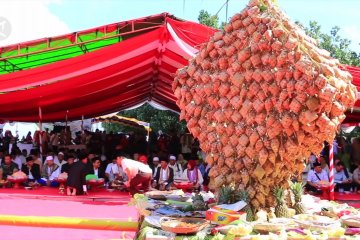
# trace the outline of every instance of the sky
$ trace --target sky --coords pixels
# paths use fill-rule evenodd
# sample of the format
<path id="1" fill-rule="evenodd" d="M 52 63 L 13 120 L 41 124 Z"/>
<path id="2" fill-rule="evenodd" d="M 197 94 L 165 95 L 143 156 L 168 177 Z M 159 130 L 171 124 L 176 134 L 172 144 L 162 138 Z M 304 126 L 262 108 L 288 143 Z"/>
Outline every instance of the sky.
<path id="1" fill-rule="evenodd" d="M 3 46 L 24 41 L 53 36 L 81 30 L 107 24 L 165 12 L 169 12 L 177 17 L 188 20 L 196 21 L 200 10 L 204 9 L 213 14 L 217 13 L 226 0 L 0 0 L 0 22 L 2 17 L 7 19 L 11 26 L 11 31 L 7 39 L 0 39 L 0 46 Z M 290 17 L 294 21 L 298 20 L 307 26 L 310 20 L 316 20 L 323 28 L 325 32 L 329 32 L 332 26 L 340 26 L 342 36 L 352 40 L 351 48 L 360 53 L 360 16 L 359 12 L 360 6 L 360 0 L 278 0 L 280 6 Z M 228 17 L 230 17 L 244 8 L 249 0 L 229 0 L 228 9 Z M 218 14 L 221 21 L 226 21 L 226 6 Z"/>

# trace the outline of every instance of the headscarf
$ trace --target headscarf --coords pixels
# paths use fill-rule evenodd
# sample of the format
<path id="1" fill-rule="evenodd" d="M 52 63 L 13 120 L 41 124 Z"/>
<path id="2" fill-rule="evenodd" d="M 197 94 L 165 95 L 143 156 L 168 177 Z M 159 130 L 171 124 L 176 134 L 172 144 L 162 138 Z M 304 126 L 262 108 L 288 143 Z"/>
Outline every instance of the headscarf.
<path id="1" fill-rule="evenodd" d="M 196 168 L 196 164 L 195 160 L 189 160 L 188 163 L 189 166 L 190 164 L 190 170 L 194 170 L 195 166 Z"/>
<path id="2" fill-rule="evenodd" d="M 145 155 L 141 155 L 139 158 L 139 162 L 143 162 L 141 163 L 147 164 L 147 157 Z"/>
<path id="3" fill-rule="evenodd" d="M 198 180 L 198 171 L 195 160 L 189 160 L 188 163 L 189 166 L 190 164 L 190 169 L 187 169 L 187 176 L 190 182 L 196 183 Z"/>

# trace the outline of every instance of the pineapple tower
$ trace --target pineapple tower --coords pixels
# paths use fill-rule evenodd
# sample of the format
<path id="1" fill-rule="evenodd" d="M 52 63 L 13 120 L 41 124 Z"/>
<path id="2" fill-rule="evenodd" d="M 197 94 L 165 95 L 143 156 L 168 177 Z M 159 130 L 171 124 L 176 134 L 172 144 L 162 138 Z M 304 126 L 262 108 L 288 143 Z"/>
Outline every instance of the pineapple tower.
<path id="1" fill-rule="evenodd" d="M 356 87 L 351 84 L 352 76 L 342 68 L 338 60 L 332 58 L 328 52 L 317 47 L 316 41 L 306 35 L 304 31 L 290 21 L 271 0 L 251 0 L 245 9 L 233 16 L 229 23 L 202 46 L 196 57 L 190 60 L 188 66 L 178 70 L 173 83 L 173 88 L 181 113 L 180 118 L 186 120 L 190 132 L 199 140 L 201 147 L 207 154 L 206 161 L 213 166 L 210 173 L 212 187 L 218 189 L 224 184 L 236 183 L 237 188 L 247 190 L 252 207 L 256 209 L 275 206 L 275 200 L 270 190 L 276 185 L 287 189 L 290 176 L 301 173 L 303 169 L 303 159 L 312 152 L 316 154 L 321 151 L 323 141 L 332 141 L 339 125 L 345 118 L 344 112 L 353 106 L 356 99 Z"/>

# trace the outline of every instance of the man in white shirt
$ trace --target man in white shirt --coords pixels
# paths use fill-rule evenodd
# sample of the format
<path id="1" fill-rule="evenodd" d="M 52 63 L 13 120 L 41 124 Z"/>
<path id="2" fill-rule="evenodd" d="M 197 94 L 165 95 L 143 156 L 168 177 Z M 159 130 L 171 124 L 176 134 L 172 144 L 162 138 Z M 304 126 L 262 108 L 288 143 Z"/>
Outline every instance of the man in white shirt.
<path id="1" fill-rule="evenodd" d="M 57 179 L 60 174 L 60 167 L 54 163 L 54 160 L 52 156 L 47 156 L 41 173 L 42 177 L 38 182 L 42 185 L 47 186 L 57 187 L 59 184 L 57 181 Z"/>
<path id="2" fill-rule="evenodd" d="M 55 164 L 57 164 L 61 169 L 62 165 L 66 164 L 66 163 L 65 159 L 64 154 L 63 152 L 60 152 L 56 155 L 58 156 L 54 158 L 54 160 Z"/>
<path id="3" fill-rule="evenodd" d="M 129 186 L 130 193 L 133 195 L 138 192 L 138 188 L 140 184 L 141 185 L 144 191 L 148 191 L 150 184 L 152 174 L 152 170 L 151 169 L 147 163 L 147 158 L 144 156 L 139 157 L 139 161 L 137 161 L 125 158 L 123 154 L 119 153 L 121 154 L 118 154 L 116 159 L 118 166 L 119 164 L 121 165 L 123 170 L 126 174 L 128 178 L 128 182 L 125 183 L 126 186 Z"/>
<path id="4" fill-rule="evenodd" d="M 339 191 L 339 189 L 346 190 L 346 191 L 350 190 L 351 185 L 351 181 L 346 175 L 344 170 L 345 166 L 344 167 L 343 163 L 340 162 L 336 164 L 334 172 L 334 179 L 335 187 L 335 191 Z"/>
<path id="5" fill-rule="evenodd" d="M 18 165 L 18 169 L 22 169 L 20 168 L 23 166 L 21 165 L 26 163 L 26 159 L 25 158 L 22 154 L 21 150 L 19 149 L 15 149 L 14 147 L 13 152 L 13 162 L 17 164 Z"/>
<path id="6" fill-rule="evenodd" d="M 179 163 L 178 164 L 176 160 L 177 160 L 175 156 L 174 155 L 170 155 L 169 158 L 169 162 L 168 166 L 173 169 L 174 175 L 174 180 L 178 180 L 183 178 L 183 171 L 182 167 Z"/>
<path id="7" fill-rule="evenodd" d="M 112 182 L 116 181 L 116 185 L 121 184 L 123 184 L 128 181 L 128 177 L 126 173 L 125 173 L 123 168 L 122 165 L 121 161 L 120 161 L 116 159 L 115 163 L 112 165 L 111 170 L 111 171 L 113 175 L 113 180 Z"/>
<path id="8" fill-rule="evenodd" d="M 168 163 L 166 159 L 162 159 L 160 165 L 160 167 L 158 167 L 157 173 L 155 177 L 153 182 L 152 187 L 157 189 L 161 191 L 167 190 L 169 191 L 172 185 L 174 180 L 174 176 L 173 169 L 168 166 Z"/>
<path id="9" fill-rule="evenodd" d="M 106 167 L 105 174 L 105 175 L 108 179 L 110 183 L 111 182 L 115 179 L 112 169 L 113 165 L 116 164 L 116 158 L 114 158 L 111 164 L 110 162 Z"/>
<path id="10" fill-rule="evenodd" d="M 358 193 L 360 193 L 360 163 L 355 170 L 354 169 L 353 176 L 354 185 L 357 189 Z"/>
<path id="11" fill-rule="evenodd" d="M 309 191 L 318 192 L 321 187 L 321 183 L 329 182 L 329 177 L 327 172 L 321 168 L 321 164 L 317 162 L 315 162 L 314 165 L 314 170 L 312 170 L 308 173 L 307 180 L 306 189 Z"/>

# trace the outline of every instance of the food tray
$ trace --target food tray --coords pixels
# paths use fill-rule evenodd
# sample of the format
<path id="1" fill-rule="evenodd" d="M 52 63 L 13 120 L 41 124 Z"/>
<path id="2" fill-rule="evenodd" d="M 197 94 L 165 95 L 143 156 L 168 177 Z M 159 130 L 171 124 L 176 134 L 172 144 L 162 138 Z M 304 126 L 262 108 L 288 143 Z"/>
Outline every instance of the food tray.
<path id="1" fill-rule="evenodd" d="M 196 218 L 174 218 L 164 217 L 160 219 L 160 223 L 161 227 L 164 231 L 166 231 L 178 234 L 188 234 L 195 233 L 202 230 L 210 224 L 207 220 Z"/>
<path id="2" fill-rule="evenodd" d="M 144 195 L 152 199 L 157 200 L 166 200 L 166 196 L 170 193 L 172 192 L 160 191 L 149 191 L 151 192 L 146 192 Z"/>
<path id="3" fill-rule="evenodd" d="M 269 232 L 277 232 L 285 229 L 288 227 L 284 224 L 276 223 L 271 223 L 266 222 L 262 223 L 256 223 L 253 225 L 253 229 L 259 232 L 264 232 L 262 233 Z"/>
<path id="4" fill-rule="evenodd" d="M 341 226 L 341 224 L 339 221 L 335 221 L 326 223 L 313 221 L 307 221 L 295 220 L 295 221 L 299 226 L 301 228 L 317 231 L 331 230 L 332 229 L 337 228 Z"/>
<path id="5" fill-rule="evenodd" d="M 349 227 L 358 228 L 360 228 L 360 217 L 358 216 L 345 216 L 341 217 L 341 219 L 342 223 Z"/>
<path id="6" fill-rule="evenodd" d="M 168 200 L 170 200 L 182 202 L 186 202 L 191 199 L 191 196 L 174 195 L 173 195 L 167 195 L 166 198 Z"/>

